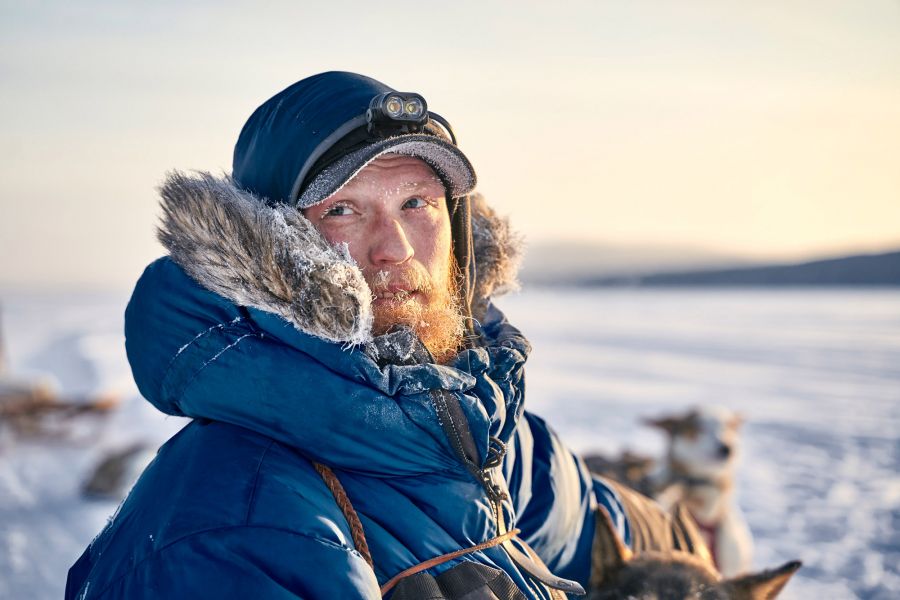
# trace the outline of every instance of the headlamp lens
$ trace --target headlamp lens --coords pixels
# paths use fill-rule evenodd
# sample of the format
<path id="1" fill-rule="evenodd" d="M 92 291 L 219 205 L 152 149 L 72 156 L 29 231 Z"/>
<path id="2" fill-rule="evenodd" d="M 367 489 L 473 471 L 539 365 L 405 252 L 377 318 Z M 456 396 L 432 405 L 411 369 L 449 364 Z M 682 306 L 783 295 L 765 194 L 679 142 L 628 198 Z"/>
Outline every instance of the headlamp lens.
<path id="1" fill-rule="evenodd" d="M 417 119 L 422 116 L 424 109 L 423 103 L 420 99 L 416 98 L 410 98 L 406 100 L 404 109 L 406 114 L 410 117 Z"/>
<path id="2" fill-rule="evenodd" d="M 401 98 L 397 96 L 390 96 L 385 100 L 384 107 L 385 112 L 392 118 L 397 118 L 403 115 L 403 103 Z"/>

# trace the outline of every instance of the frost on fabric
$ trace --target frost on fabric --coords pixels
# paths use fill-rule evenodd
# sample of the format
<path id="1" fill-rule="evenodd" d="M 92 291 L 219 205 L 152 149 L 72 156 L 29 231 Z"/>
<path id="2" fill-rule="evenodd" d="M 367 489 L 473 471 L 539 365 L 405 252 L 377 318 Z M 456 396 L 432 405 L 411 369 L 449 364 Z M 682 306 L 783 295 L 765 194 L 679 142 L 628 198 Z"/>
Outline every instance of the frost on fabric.
<path id="1" fill-rule="evenodd" d="M 385 334 L 375 337 L 367 347 L 369 353 L 375 361 L 384 364 L 407 365 L 420 364 L 430 361 L 430 357 L 424 347 L 410 328 L 405 326 L 401 326 Z"/>
<path id="2" fill-rule="evenodd" d="M 226 323 L 218 323 L 197 334 L 197 335 L 178 349 L 173 359 L 173 360 L 183 353 L 186 349 L 201 338 L 213 331 L 223 329 L 226 325 Z M 237 317 L 229 322 L 228 325 L 233 325 L 241 321 L 242 317 Z"/>
<path id="3" fill-rule="evenodd" d="M 396 153 L 420 158 L 442 174 L 445 180 L 451 183 L 450 195 L 454 197 L 464 195 L 475 186 L 474 174 L 469 166 L 458 154 L 443 146 L 432 136 L 418 136 L 413 139 L 387 147 L 369 156 L 365 155 L 372 153 L 372 149 L 367 147 L 343 157 L 327 167 L 310 182 L 297 202 L 297 206 L 307 208 L 321 201 L 337 192 L 370 163 L 384 154 Z"/>
<path id="4" fill-rule="evenodd" d="M 173 171 L 161 187 L 163 215 L 158 237 L 177 264 L 202 286 L 238 304 L 278 314 L 301 331 L 327 340 L 357 344 L 369 341 L 372 319 L 371 294 L 361 272 L 349 258 L 346 248 L 339 250 L 331 246 L 299 211 L 283 205 L 272 207 L 259 198 L 238 188 L 229 178 L 218 179 L 205 172 L 192 176 Z"/>
<path id="5" fill-rule="evenodd" d="M 372 293 L 346 244 L 331 245 L 297 209 L 281 204 L 270 206 L 258 197 L 241 189 L 228 177 L 218 178 L 203 172 L 190 175 L 175 171 L 170 173 L 160 189 L 163 215 L 158 234 L 161 242 L 176 263 L 197 283 L 241 306 L 252 307 L 281 316 L 302 332 L 351 347 L 369 342 L 372 337 Z M 498 217 L 478 195 L 473 198 L 473 232 L 476 267 L 475 296 L 483 310 L 489 297 L 517 288 L 516 273 L 521 255 L 521 239 L 511 229 L 507 221 Z M 423 144 L 431 151 L 434 144 Z"/>

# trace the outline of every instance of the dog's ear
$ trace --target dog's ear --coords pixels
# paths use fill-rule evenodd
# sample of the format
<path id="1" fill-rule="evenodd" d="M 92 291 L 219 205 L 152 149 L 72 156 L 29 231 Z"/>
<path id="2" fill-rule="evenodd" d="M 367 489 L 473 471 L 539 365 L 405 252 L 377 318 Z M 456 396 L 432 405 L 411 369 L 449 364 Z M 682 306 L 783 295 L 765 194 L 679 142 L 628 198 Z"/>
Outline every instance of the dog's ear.
<path id="1" fill-rule="evenodd" d="M 596 524 L 592 552 L 591 589 L 598 589 L 607 580 L 611 578 L 629 562 L 633 556 L 631 550 L 627 547 L 619 536 L 608 512 L 605 507 L 600 506 L 596 512 Z"/>
<path id="2" fill-rule="evenodd" d="M 671 435 L 679 428 L 682 422 L 682 418 L 672 417 L 663 417 L 659 418 L 647 418 L 643 419 L 643 424 L 661 429 Z"/>
<path id="3" fill-rule="evenodd" d="M 672 415 L 664 417 L 643 419 L 644 424 L 659 428 L 671 435 L 689 433 L 696 433 L 700 428 L 701 411 L 697 408 L 691 408 L 689 411 L 681 415 Z"/>
<path id="4" fill-rule="evenodd" d="M 792 576 L 803 564 L 799 561 L 790 561 L 780 567 L 763 571 L 759 573 L 745 575 L 722 582 L 722 589 L 729 593 L 729 597 L 744 600 L 770 600 L 776 598 Z"/>
<path id="5" fill-rule="evenodd" d="M 734 413 L 730 419 L 728 425 L 732 428 L 736 430 L 740 428 L 745 422 L 745 418 L 743 414 L 739 413 Z"/>

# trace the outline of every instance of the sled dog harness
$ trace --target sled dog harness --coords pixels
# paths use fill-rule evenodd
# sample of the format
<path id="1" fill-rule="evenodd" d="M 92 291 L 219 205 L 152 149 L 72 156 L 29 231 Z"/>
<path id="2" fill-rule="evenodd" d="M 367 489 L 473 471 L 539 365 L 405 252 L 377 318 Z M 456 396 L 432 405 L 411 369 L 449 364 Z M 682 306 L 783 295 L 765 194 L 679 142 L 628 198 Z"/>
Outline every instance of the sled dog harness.
<path id="1" fill-rule="evenodd" d="M 400 572 L 379 588 L 382 598 L 402 581 L 427 570 L 465 555 L 501 545 L 508 549 L 515 547 L 508 543 L 520 533 L 519 529 L 506 530 L 505 526 L 501 526 L 501 534 L 479 544 L 451 552 L 429 559 Z M 374 563 L 371 556 L 360 519 L 340 481 L 330 468 L 320 463 L 313 462 L 313 466 L 331 492 L 350 527 L 354 545 L 369 566 L 374 569 Z M 450 575 L 460 567 L 460 573 L 454 578 L 457 589 L 461 577 L 479 585 L 483 584 L 492 592 L 505 592 L 504 599 L 515 600 L 525 600 L 525 597 L 506 576 L 505 581 L 498 582 L 504 572 L 481 565 L 468 565 L 464 563 L 442 575 Z M 527 557 L 549 572 L 537 554 L 526 544 Z M 566 597 L 563 591 L 547 586 L 553 600 L 564 600 Z M 427 580 L 423 585 L 418 585 L 417 589 L 422 590 L 429 587 Z M 439 594 L 445 593 L 443 588 L 437 589 L 439 584 L 434 584 Z M 456 596 L 433 596 L 452 600 Z M 495 598 L 499 597 L 492 593 L 490 597 Z"/>

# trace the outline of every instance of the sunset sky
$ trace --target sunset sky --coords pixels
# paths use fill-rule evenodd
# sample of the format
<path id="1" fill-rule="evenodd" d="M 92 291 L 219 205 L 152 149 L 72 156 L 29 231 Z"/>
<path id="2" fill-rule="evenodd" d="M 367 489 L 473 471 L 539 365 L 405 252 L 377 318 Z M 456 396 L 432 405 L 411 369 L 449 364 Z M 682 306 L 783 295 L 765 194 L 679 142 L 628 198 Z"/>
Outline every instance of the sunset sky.
<path id="1" fill-rule="evenodd" d="M 481 192 L 532 241 L 562 239 L 621 244 L 674 244 L 757 257 L 787 259 L 900 247 L 900 0 L 756 2 L 701 1 L 371 3 L 367 2 L 4 2 L 0 6 L 0 285 L 129 286 L 161 249 L 153 235 L 158 212 L 155 188 L 169 168 L 230 172 L 231 152 L 242 123 L 260 103 L 294 81 L 327 69 L 363 72 L 398 89 L 423 93 L 432 109 L 449 119 L 478 172 Z"/>

